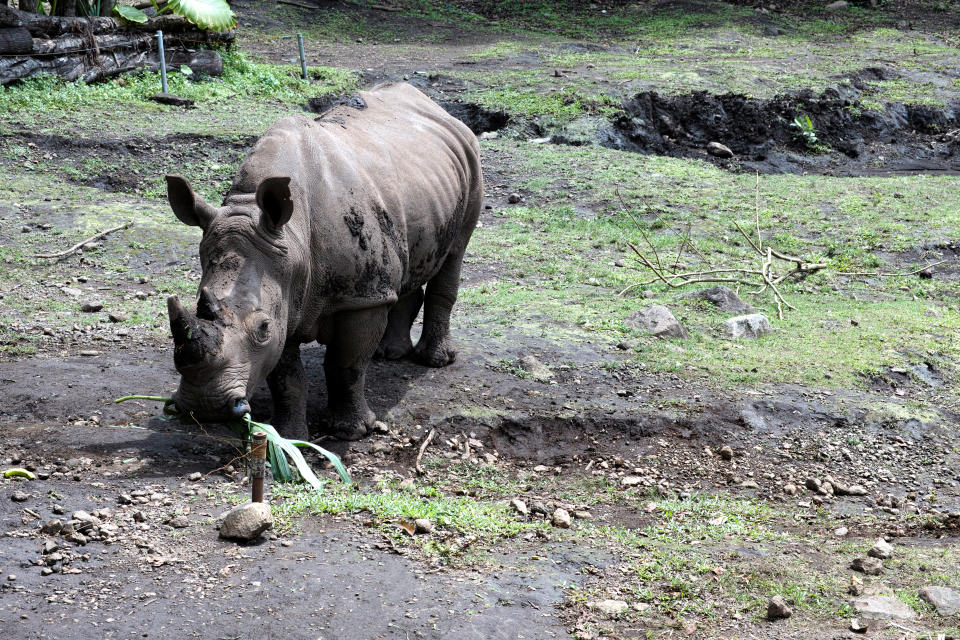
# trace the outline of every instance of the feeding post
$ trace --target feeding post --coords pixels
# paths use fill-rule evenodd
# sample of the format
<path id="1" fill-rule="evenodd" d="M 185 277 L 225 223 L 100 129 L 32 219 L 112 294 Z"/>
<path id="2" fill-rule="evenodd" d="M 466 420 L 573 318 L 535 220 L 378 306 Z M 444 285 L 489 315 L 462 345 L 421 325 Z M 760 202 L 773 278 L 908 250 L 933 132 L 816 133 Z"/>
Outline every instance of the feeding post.
<path id="1" fill-rule="evenodd" d="M 253 443 L 251 460 L 252 494 L 252 502 L 264 502 L 264 488 L 265 462 L 267 450 L 266 435 L 264 432 L 257 432 L 253 434 Z"/>

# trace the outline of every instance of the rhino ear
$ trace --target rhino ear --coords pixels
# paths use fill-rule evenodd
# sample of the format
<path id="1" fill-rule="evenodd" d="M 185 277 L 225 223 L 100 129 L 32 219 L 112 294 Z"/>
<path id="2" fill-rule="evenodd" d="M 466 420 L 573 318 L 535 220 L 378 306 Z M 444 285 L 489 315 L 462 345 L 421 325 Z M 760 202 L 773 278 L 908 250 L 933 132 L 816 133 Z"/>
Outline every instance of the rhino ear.
<path id="1" fill-rule="evenodd" d="M 192 226 L 198 226 L 205 230 L 217 215 L 217 210 L 197 196 L 185 178 L 179 175 L 172 174 L 166 176 L 168 192 L 168 198 L 174 213 L 179 220 L 185 224 Z"/>
<path id="2" fill-rule="evenodd" d="M 292 215 L 294 206 L 291 196 L 289 177 L 270 177 L 265 179 L 259 184 L 256 195 L 257 203 L 264 215 L 262 216 L 263 224 L 270 232 L 277 232 L 288 222 Z"/>

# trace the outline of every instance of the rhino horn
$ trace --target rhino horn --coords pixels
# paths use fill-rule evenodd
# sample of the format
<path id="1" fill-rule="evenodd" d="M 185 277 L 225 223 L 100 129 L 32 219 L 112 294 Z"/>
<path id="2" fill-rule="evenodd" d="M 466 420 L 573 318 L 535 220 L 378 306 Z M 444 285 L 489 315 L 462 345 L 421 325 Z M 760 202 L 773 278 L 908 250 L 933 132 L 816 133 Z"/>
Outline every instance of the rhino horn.
<path id="1" fill-rule="evenodd" d="M 178 296 L 174 295 L 167 298 L 167 304 L 171 330 L 175 345 L 180 346 L 185 345 L 190 336 L 190 326 L 188 314 L 180 302 Z"/>
<path id="2" fill-rule="evenodd" d="M 213 321 L 220 320 L 222 316 L 220 303 L 207 287 L 202 287 L 197 305 L 197 318 Z"/>

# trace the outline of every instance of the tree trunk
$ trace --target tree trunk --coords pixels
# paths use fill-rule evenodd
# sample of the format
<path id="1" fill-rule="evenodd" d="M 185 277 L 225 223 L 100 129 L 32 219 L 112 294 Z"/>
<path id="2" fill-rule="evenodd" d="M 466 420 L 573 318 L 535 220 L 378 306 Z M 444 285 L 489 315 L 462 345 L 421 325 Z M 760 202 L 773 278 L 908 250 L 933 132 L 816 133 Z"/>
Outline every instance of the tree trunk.
<path id="1" fill-rule="evenodd" d="M 20 27 L 18 28 L 0 28 L 0 54 L 8 54 L 31 53 L 33 49 L 33 41 L 29 31 L 25 28 Z"/>
<path id="2" fill-rule="evenodd" d="M 77 0 L 57 0 L 56 12 L 54 13 L 58 16 L 69 17 L 76 17 L 76 10 Z"/>
<path id="3" fill-rule="evenodd" d="M 108 17 L 112 16 L 115 3 L 115 0 L 101 0 L 100 10 L 99 15 L 102 17 Z"/>
<path id="4" fill-rule="evenodd" d="M 37 0 L 19 0 L 19 8 L 21 11 L 25 11 L 33 13 L 37 13 Z"/>

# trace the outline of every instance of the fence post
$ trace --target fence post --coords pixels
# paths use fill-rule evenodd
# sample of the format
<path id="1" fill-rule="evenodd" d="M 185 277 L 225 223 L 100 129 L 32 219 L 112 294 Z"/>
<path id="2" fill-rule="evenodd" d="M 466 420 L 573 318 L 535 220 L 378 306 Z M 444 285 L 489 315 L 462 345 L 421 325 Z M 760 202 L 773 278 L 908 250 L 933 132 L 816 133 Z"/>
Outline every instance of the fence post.
<path id="1" fill-rule="evenodd" d="M 297 37 L 302 75 L 303 80 L 308 80 L 308 76 L 304 49 L 303 38 L 302 33 L 298 33 Z"/>
<path id="2" fill-rule="evenodd" d="M 252 502 L 264 502 L 264 488 L 265 462 L 267 450 L 266 438 L 266 434 L 262 432 L 257 432 L 253 434 L 253 442 L 251 462 L 252 492 Z"/>
<path id="3" fill-rule="evenodd" d="M 161 74 L 161 79 L 162 93 L 164 94 L 168 93 L 167 84 L 167 73 L 165 59 L 165 54 L 162 30 L 157 30 L 156 35 L 158 40 L 159 58 Z"/>

